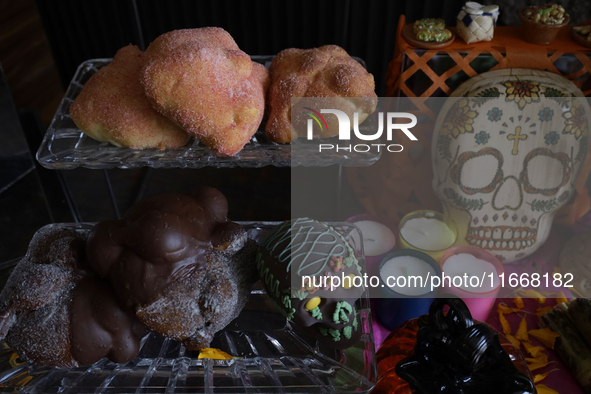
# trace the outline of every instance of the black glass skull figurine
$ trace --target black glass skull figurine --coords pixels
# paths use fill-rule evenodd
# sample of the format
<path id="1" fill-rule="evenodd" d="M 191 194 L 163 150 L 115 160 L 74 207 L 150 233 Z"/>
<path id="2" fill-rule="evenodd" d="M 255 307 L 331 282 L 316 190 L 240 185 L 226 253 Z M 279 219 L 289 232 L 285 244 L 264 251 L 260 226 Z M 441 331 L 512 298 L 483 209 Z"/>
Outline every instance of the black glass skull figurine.
<path id="1" fill-rule="evenodd" d="M 532 382 L 525 374 L 518 370 L 502 346 L 498 335 L 491 327 L 484 323 L 474 323 L 470 313 L 464 302 L 458 298 L 438 298 L 431 304 L 429 315 L 421 318 L 417 335 L 417 342 L 413 353 L 401 361 L 396 367 L 396 374 L 407 381 L 417 394 L 532 394 L 536 391 Z M 444 315 L 444 307 L 449 305 L 449 311 Z"/>

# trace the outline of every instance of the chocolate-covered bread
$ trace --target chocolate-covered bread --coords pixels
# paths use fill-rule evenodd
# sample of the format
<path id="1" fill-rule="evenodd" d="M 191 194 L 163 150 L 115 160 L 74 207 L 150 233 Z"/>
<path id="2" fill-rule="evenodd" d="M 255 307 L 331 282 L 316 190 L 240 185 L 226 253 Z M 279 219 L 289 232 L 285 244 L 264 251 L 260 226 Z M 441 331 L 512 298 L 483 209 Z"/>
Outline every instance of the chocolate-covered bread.
<path id="1" fill-rule="evenodd" d="M 122 220 L 101 222 L 95 226 L 89 238 L 87 252 L 90 264 L 100 275 L 109 279 L 121 304 L 133 311 L 141 322 L 156 332 L 180 341 L 190 349 L 198 350 L 208 346 L 215 333 L 223 328 L 240 313 L 247 301 L 251 286 L 256 280 L 256 267 L 254 261 L 256 242 L 247 239 L 246 231 L 240 226 L 227 218 L 228 204 L 222 193 L 212 187 L 202 187 L 191 196 L 182 194 L 162 194 L 151 197 L 133 206 L 124 216 Z"/>
<path id="2" fill-rule="evenodd" d="M 41 366 L 58 367 L 73 367 L 94 363 L 104 357 L 119 363 L 131 361 L 139 351 L 139 338 L 144 329 L 134 317 L 120 308 L 107 281 L 101 279 L 90 270 L 85 257 L 85 243 L 89 232 L 80 232 L 70 229 L 48 226 L 39 230 L 33 237 L 26 255 L 15 268 L 0 295 L 0 339 L 5 339 L 20 357 Z"/>
<path id="3" fill-rule="evenodd" d="M 328 346 L 338 348 L 347 348 L 357 341 L 361 333 L 360 320 L 354 304 L 364 290 L 361 285 L 361 268 L 351 247 L 342 235 L 326 224 L 307 218 L 301 218 L 283 223 L 266 236 L 261 243 L 257 257 L 257 267 L 268 293 L 286 316 L 312 336 L 325 342 Z"/>

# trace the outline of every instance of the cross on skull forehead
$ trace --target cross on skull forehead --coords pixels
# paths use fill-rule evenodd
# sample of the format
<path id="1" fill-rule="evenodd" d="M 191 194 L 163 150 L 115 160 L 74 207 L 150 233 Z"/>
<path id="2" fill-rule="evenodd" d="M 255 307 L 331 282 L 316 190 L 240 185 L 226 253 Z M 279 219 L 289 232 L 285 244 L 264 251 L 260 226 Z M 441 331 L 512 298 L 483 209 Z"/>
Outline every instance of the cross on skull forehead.
<path id="1" fill-rule="evenodd" d="M 435 125 L 432 149 L 434 176 L 433 183 L 434 191 L 443 204 L 445 211 L 458 225 L 458 239 L 489 251 L 505 262 L 510 262 L 533 253 L 547 238 L 555 212 L 573 197 L 576 179 L 585 159 L 589 144 L 588 132 L 591 115 L 588 104 L 574 84 L 555 74 L 533 70 L 517 69 L 490 72 L 471 79 L 454 92 L 444 105 Z"/>

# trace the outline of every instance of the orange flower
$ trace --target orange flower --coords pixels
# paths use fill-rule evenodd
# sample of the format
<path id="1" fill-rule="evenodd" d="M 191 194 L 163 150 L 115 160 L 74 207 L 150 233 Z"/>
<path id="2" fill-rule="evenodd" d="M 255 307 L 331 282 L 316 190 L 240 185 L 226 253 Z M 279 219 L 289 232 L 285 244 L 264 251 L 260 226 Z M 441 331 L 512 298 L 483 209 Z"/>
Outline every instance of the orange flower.
<path id="1" fill-rule="evenodd" d="M 527 333 L 542 342 L 548 348 L 554 349 L 554 345 L 555 341 L 560 335 L 554 332 L 547 328 L 542 329 L 531 330 Z"/>
<path id="2" fill-rule="evenodd" d="M 516 294 L 522 297 L 529 298 L 538 298 L 539 305 L 545 303 L 546 299 L 547 298 L 538 291 L 533 289 L 523 290 L 525 289 L 521 289 L 517 291 L 516 290 Z"/>
<path id="3" fill-rule="evenodd" d="M 511 342 L 511 344 L 517 348 L 518 349 L 520 349 L 521 343 L 520 341 L 513 336 L 509 334 L 506 334 L 507 339 Z"/>
<path id="4" fill-rule="evenodd" d="M 515 335 L 515 338 L 522 341 L 529 341 L 529 338 L 527 332 L 527 325 L 526 321 L 525 316 L 524 316 L 521 321 Z"/>
<path id="5" fill-rule="evenodd" d="M 540 346 L 534 346 L 530 343 L 524 340 L 523 344 L 526 351 L 534 358 L 536 358 L 544 349 L 544 347 Z"/>
<path id="6" fill-rule="evenodd" d="M 205 348 L 199 351 L 198 359 L 205 359 L 203 358 L 222 360 L 228 360 L 233 358 L 232 356 L 225 352 L 219 349 L 215 348 Z"/>
<path id="7" fill-rule="evenodd" d="M 536 310 L 536 314 L 538 317 L 538 318 L 542 316 L 545 313 L 550 310 L 554 308 L 554 306 L 547 306 L 545 307 L 541 307 Z"/>
<path id="8" fill-rule="evenodd" d="M 559 295 L 556 300 L 557 305 L 558 304 L 563 303 L 567 303 L 568 301 L 566 297 L 562 291 L 558 293 Z"/>
<path id="9" fill-rule="evenodd" d="M 539 353 L 536 357 L 530 358 L 525 358 L 525 359 L 528 364 L 528 368 L 532 371 L 536 370 L 537 369 L 545 367 L 548 363 L 548 356 L 544 353 Z"/>
<path id="10" fill-rule="evenodd" d="M 503 329 L 503 333 L 506 335 L 507 335 L 511 334 L 511 330 L 509 322 L 505 318 L 503 313 L 499 312 L 499 320 L 501 325 Z"/>
<path id="11" fill-rule="evenodd" d="M 503 304 L 498 304 L 497 309 L 497 313 L 510 314 L 518 311 L 518 309 L 512 308 L 507 306 Z"/>
<path id="12" fill-rule="evenodd" d="M 470 109 L 468 100 L 464 98 L 458 101 L 451 107 L 444 120 L 441 132 L 441 135 L 447 135 L 452 134 L 453 138 L 457 138 L 460 134 L 469 133 L 473 133 L 474 131 L 473 125 L 475 116 L 478 116 L 478 112 Z"/>
<path id="13" fill-rule="evenodd" d="M 506 92 L 506 101 L 514 101 L 517 103 L 520 110 L 524 108 L 526 104 L 533 102 L 539 102 L 540 100 L 538 92 L 540 91 L 538 82 L 519 81 L 511 81 L 503 83 L 507 87 Z"/>
<path id="14" fill-rule="evenodd" d="M 539 384 L 535 386 L 538 394 L 559 394 L 558 392 L 548 387 L 543 384 Z"/>
<path id="15" fill-rule="evenodd" d="M 537 383 L 541 381 L 547 377 L 549 375 L 550 371 L 542 374 L 538 374 L 534 376 L 534 383 Z"/>
<path id="16" fill-rule="evenodd" d="M 582 135 L 583 137 L 587 136 L 587 120 L 585 115 L 585 111 L 583 107 L 578 100 L 573 100 L 572 105 L 569 111 L 563 112 L 562 116 L 566 119 L 565 124 L 566 125 L 563 131 L 563 134 L 571 134 L 575 135 L 575 139 L 579 139 Z"/>

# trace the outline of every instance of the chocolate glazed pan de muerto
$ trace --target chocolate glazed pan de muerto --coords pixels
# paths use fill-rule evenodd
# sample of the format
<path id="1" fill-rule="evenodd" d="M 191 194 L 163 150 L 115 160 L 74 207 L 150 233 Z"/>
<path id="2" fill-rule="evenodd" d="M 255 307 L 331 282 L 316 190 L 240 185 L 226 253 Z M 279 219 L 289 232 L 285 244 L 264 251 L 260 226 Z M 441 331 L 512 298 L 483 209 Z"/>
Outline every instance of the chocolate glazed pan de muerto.
<path id="1" fill-rule="evenodd" d="M 247 301 L 251 286 L 256 280 L 256 268 L 254 262 L 256 243 L 247 239 L 246 231 L 239 225 L 228 220 L 227 216 L 228 204 L 222 193 L 210 187 L 199 188 L 192 196 L 180 194 L 164 194 L 153 196 L 134 206 L 125 214 L 122 220 L 102 222 L 96 225 L 89 238 L 87 252 L 90 264 L 101 276 L 108 278 L 121 305 L 133 312 L 142 323 L 155 332 L 182 342 L 188 349 L 199 350 L 208 346 L 216 332 L 222 329 L 239 314 Z"/>

